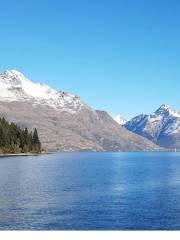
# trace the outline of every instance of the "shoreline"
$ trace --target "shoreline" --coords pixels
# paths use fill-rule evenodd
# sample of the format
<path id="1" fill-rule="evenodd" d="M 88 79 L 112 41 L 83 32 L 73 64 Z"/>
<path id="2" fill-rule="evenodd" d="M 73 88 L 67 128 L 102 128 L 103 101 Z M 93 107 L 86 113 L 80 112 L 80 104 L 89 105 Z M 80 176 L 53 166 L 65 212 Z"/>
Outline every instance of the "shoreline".
<path id="1" fill-rule="evenodd" d="M 0 154 L 0 157 L 8 157 L 25 156 L 34 156 L 50 154 L 63 153 L 180 153 L 180 151 L 175 151 L 177 152 L 173 151 L 118 151 L 114 152 L 113 150 L 113 152 L 103 151 L 99 152 L 101 151 L 56 151 L 54 152 L 50 152 L 34 153 L 12 153 Z"/>
<path id="2" fill-rule="evenodd" d="M 0 157 L 6 157 L 21 156 L 35 156 L 40 155 L 49 154 L 49 152 L 45 152 L 41 153 L 12 153 L 0 154 Z"/>

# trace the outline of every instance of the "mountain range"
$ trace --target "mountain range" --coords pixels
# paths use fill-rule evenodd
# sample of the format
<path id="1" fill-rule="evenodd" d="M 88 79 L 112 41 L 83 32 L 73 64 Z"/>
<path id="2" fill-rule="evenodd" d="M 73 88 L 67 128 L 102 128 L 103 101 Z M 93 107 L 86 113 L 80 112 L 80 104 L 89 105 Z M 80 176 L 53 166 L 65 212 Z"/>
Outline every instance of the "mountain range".
<path id="1" fill-rule="evenodd" d="M 180 113 L 172 108 L 168 105 L 164 104 L 151 114 L 141 114 L 129 120 L 118 114 L 114 119 L 106 112 L 94 109 L 81 100 L 79 96 L 65 92 L 56 90 L 45 84 L 33 82 L 26 77 L 21 73 L 15 70 L 8 70 L 0 74 L 0 116 L 8 119 L 6 120 L 17 122 L 22 128 L 27 127 L 31 129 L 38 128 L 41 140 L 45 147 L 52 150 L 71 151 L 83 151 L 87 150 L 92 151 L 127 151 L 156 150 L 160 148 L 175 149 L 180 149 Z"/>
<path id="2" fill-rule="evenodd" d="M 65 92 L 56 90 L 45 84 L 37 83 L 31 81 L 21 73 L 15 70 L 8 70 L 0 74 L 0 117 L 4 117 L 9 121 L 15 122 L 23 128 L 28 127 L 28 129 L 32 129 L 36 127 L 38 130 L 40 139 L 44 147 L 49 150 L 70 151 L 151 151 L 159 150 L 159 146 L 146 138 L 137 134 L 118 124 L 107 112 L 94 109 L 81 100 L 79 96 Z"/>

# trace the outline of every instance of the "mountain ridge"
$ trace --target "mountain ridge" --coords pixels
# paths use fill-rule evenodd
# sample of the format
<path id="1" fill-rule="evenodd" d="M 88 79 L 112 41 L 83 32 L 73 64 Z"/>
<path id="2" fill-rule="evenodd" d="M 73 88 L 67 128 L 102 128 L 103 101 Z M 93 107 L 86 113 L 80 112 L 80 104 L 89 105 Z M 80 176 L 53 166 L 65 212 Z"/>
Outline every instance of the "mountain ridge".
<path id="1" fill-rule="evenodd" d="M 150 141 L 138 135 L 131 132 L 114 121 L 110 115 L 103 111 L 93 109 L 81 100 L 78 96 L 53 89 L 47 85 L 44 84 L 34 83 L 28 79 L 22 74 L 15 70 L 8 70 L 1 74 L 0 75 L 0 115 L 6 117 L 7 120 L 17 123 L 21 126 L 30 129 L 37 127 L 42 144 L 48 149 L 63 151 L 158 151 L 159 147 Z"/>
<path id="2" fill-rule="evenodd" d="M 81 109 L 82 106 L 89 107 L 84 103 L 83 103 L 77 95 L 74 95 L 66 92 L 60 91 L 58 91 L 50 87 L 46 84 L 40 83 L 35 83 L 30 80 L 23 75 L 23 74 L 16 70 L 6 70 L 5 72 L 0 74 L 0 87 L 1 85 L 0 93 L 0 97 L 2 101 L 18 101 L 27 100 L 34 101 L 34 103 L 48 105 L 55 108 L 56 109 L 64 111 L 69 111 L 72 113 Z"/>

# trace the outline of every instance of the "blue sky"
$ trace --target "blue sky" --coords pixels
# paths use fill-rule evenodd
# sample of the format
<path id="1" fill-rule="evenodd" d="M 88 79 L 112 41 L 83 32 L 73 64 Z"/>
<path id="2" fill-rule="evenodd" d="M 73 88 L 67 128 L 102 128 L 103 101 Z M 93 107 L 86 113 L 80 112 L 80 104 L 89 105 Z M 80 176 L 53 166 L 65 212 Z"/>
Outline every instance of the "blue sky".
<path id="1" fill-rule="evenodd" d="M 180 80 L 180 1 L 176 0 L 78 0 L 31 0 L 27 1 L 21 0 L 0 0 L 0 72 L 9 69 L 15 69 L 21 71 L 32 80 L 47 83 L 57 89 L 71 92 L 80 95 L 82 99 L 95 108 L 105 110 L 114 115 L 119 114 L 130 117 L 143 112 L 148 113 L 154 110 L 163 103 L 167 103 L 180 110 L 179 100 Z"/>

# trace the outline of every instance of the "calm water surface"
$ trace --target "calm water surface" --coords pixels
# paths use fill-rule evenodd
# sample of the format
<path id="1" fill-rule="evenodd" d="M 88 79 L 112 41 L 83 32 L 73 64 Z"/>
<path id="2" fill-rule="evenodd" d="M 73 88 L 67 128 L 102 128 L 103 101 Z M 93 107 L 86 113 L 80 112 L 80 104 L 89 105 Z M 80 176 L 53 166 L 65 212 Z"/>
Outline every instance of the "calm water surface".
<path id="1" fill-rule="evenodd" d="M 62 230 L 152 230 L 180 230 L 180 153 L 61 153 L 31 157 L 0 157 L 0 229 Z"/>

